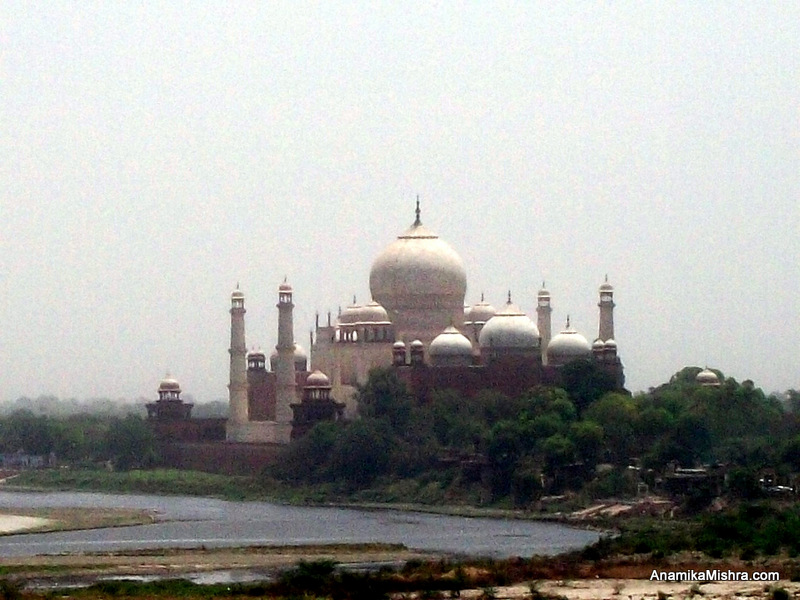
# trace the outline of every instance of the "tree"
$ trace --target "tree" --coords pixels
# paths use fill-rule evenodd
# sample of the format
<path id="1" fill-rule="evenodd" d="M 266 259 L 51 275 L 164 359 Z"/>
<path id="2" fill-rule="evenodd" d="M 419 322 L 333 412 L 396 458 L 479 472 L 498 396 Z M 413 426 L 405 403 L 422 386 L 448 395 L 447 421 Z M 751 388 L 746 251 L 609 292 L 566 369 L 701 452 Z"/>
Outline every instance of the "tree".
<path id="1" fill-rule="evenodd" d="M 577 454 L 587 467 L 594 469 L 598 462 L 601 454 L 604 435 L 603 428 L 597 423 L 590 421 L 583 421 L 573 424 L 570 428 L 570 438 L 574 445 Z"/>
<path id="2" fill-rule="evenodd" d="M 555 473 L 560 467 L 563 467 L 573 462 L 575 457 L 575 447 L 571 440 L 560 434 L 555 434 L 545 440 L 542 446 L 543 455 L 545 463 L 546 472 L 551 475 Z"/>
<path id="3" fill-rule="evenodd" d="M 602 427 L 607 449 L 613 463 L 620 465 L 627 465 L 635 445 L 635 433 L 638 414 L 633 400 L 628 396 L 616 393 L 610 393 L 592 404 L 586 411 L 585 416 L 587 420 L 594 422 Z"/>
<path id="4" fill-rule="evenodd" d="M 495 496 L 504 496 L 509 493 L 511 486 L 511 477 L 516 465 L 522 454 L 523 448 L 522 440 L 524 433 L 516 422 L 508 420 L 497 423 L 492 429 L 488 440 L 487 455 L 492 474 L 492 491 Z"/>
<path id="5" fill-rule="evenodd" d="M 395 369 L 382 368 L 371 370 L 366 383 L 358 389 L 357 398 L 360 415 L 365 418 L 386 419 L 395 433 L 402 433 L 406 430 L 410 417 L 413 404 L 411 396 L 405 385 L 398 377 Z"/>
<path id="6" fill-rule="evenodd" d="M 578 359 L 568 363 L 561 368 L 562 385 L 575 406 L 579 414 L 605 394 L 616 390 L 616 381 L 613 375 L 601 368 L 593 361 Z"/>
<path id="7" fill-rule="evenodd" d="M 346 426 L 336 440 L 331 450 L 330 473 L 333 478 L 341 478 L 348 483 L 351 488 L 359 488 L 368 485 L 378 476 L 387 473 L 393 444 L 390 427 L 386 421 L 359 419 Z"/>
<path id="8" fill-rule="evenodd" d="M 122 419 L 117 418 L 113 419 L 106 438 L 106 446 L 109 458 L 118 470 L 129 470 L 134 468 L 149 467 L 155 463 L 157 458 L 156 441 L 153 431 L 141 417 L 130 415 Z"/>

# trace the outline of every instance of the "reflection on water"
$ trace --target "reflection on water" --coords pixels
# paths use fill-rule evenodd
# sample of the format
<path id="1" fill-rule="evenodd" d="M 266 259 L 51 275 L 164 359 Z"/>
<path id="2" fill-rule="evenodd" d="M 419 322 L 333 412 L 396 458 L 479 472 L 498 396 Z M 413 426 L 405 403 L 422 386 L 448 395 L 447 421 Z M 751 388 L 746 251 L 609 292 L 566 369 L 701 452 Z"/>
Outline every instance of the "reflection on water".
<path id="1" fill-rule="evenodd" d="M 252 545 L 275 545 L 282 546 L 342 543 L 379 543 L 402 544 L 409 548 L 465 555 L 501 557 L 553 554 L 583 547 L 597 540 L 599 534 L 557 524 L 518 520 L 458 517 L 399 511 L 359 510 L 331 507 L 310 507 L 281 505 L 264 502 L 234 502 L 207 498 L 62 492 L 35 493 L 21 492 L 0 492 L 0 509 L 51 507 L 137 508 L 155 511 L 162 521 L 148 525 L 91 530 L 16 535 L 0 537 L 0 556 L 106 551 L 168 547 L 224 547 Z"/>

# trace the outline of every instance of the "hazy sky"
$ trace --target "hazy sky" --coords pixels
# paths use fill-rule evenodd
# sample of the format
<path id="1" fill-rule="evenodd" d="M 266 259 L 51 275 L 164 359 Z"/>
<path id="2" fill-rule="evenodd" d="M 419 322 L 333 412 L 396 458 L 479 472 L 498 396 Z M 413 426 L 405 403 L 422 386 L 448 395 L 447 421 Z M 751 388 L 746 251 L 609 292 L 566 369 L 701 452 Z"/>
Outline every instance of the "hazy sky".
<path id="1" fill-rule="evenodd" d="M 800 6 L 794 2 L 389 2 L 6 2 L 0 11 L 0 400 L 51 393 L 63 397 L 152 397 L 167 370 L 199 401 L 227 397 L 230 293 L 238 281 L 247 298 L 247 344 L 271 351 L 276 341 L 277 287 L 286 274 L 295 289 L 295 336 L 306 348 L 315 313 L 369 299 L 368 270 L 377 254 L 413 221 L 414 198 L 420 194 L 423 222 L 457 249 L 467 265 L 469 304 L 485 297 L 500 308 L 507 291 L 532 316 L 542 279 L 553 296 L 553 329 L 559 331 L 566 317 L 591 341 L 598 333 L 597 289 L 606 273 L 616 290 L 616 337 L 632 391 L 660 384 L 685 365 L 710 366 L 769 391 L 798 387 L 800 218 Z"/>

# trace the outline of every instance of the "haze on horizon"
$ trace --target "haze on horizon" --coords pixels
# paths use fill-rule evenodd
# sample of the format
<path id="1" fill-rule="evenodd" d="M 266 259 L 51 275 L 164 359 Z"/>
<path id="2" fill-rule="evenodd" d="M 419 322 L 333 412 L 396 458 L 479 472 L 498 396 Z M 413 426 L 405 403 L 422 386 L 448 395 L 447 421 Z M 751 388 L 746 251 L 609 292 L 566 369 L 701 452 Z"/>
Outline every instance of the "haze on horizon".
<path id="1" fill-rule="evenodd" d="M 459 251 L 468 269 L 468 304 L 485 297 L 499 308 L 510 288 L 515 302 L 533 316 L 536 293 L 544 279 L 552 295 L 554 334 L 567 319 L 591 341 L 598 332 L 597 288 L 607 273 L 616 291 L 616 335 L 630 390 L 659 385 L 685 365 L 710 366 L 769 391 L 799 387 L 797 366 L 800 157 L 798 128 L 800 7 L 792 3 L 709 2 L 705 3 L 294 3 L 31 3 L 11 1 L 0 4 L 0 316 L 0 400 L 51 393 L 63 397 L 151 397 L 168 370 L 198 402 L 227 397 L 230 293 L 238 281 L 246 296 L 248 345 L 271 351 L 276 341 L 276 288 L 286 275 L 295 289 L 295 337 L 306 348 L 315 313 L 369 300 L 368 271 L 378 252 L 413 222 L 414 199 L 420 194 L 423 222 Z"/>

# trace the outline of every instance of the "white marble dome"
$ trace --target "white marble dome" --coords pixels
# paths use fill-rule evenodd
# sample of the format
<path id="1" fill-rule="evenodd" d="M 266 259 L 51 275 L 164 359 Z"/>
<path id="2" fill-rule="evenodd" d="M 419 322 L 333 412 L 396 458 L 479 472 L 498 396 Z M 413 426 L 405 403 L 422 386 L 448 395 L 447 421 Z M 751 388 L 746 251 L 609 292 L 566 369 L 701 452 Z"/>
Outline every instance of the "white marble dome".
<path id="1" fill-rule="evenodd" d="M 592 345 L 588 342 L 584 336 L 579 333 L 569 325 L 569 320 L 567 320 L 567 327 L 555 336 L 552 339 L 548 345 L 546 351 L 549 364 L 557 366 L 563 365 L 575 359 L 588 358 L 592 357 Z"/>
<path id="2" fill-rule="evenodd" d="M 497 309 L 485 300 L 482 294 L 481 301 L 470 308 L 468 315 L 465 315 L 465 322 L 468 322 L 478 324 L 483 324 L 489 321 L 491 318 L 497 314 Z"/>
<path id="3" fill-rule="evenodd" d="M 717 374 L 712 371 L 706 367 L 706 368 L 699 372 L 696 377 L 696 381 L 699 385 L 706 386 L 719 386 L 720 383 Z"/>
<path id="4" fill-rule="evenodd" d="M 308 387 L 330 387 L 330 380 L 324 373 L 317 369 L 312 373 L 308 377 L 305 385 Z"/>
<path id="5" fill-rule="evenodd" d="M 345 308 L 337 317 L 337 323 L 341 325 L 357 323 L 362 306 L 357 303 L 355 297 L 353 299 L 353 303 Z"/>
<path id="6" fill-rule="evenodd" d="M 372 265 L 370 273 L 370 290 L 373 298 L 390 312 L 405 309 L 446 308 L 463 307 L 466 290 L 466 273 L 462 259 L 452 247 L 422 225 L 418 210 L 415 223 L 381 252 Z"/>
<path id="7" fill-rule="evenodd" d="M 471 359 L 472 353 L 472 345 L 468 338 L 462 334 L 453 326 L 449 326 L 430 343 L 428 353 L 431 358 L 443 356 L 464 356 Z"/>
<path id="8" fill-rule="evenodd" d="M 377 302 L 373 300 L 371 302 L 364 306 L 357 309 L 354 317 L 355 319 L 354 323 L 363 323 L 386 324 L 390 323 L 388 315 L 385 309 Z"/>
<path id="9" fill-rule="evenodd" d="M 170 376 L 171 375 L 166 375 L 164 379 L 161 380 L 159 387 L 159 391 L 175 391 L 180 392 L 181 390 L 179 382 L 175 379 Z"/>
<path id="10" fill-rule="evenodd" d="M 308 361 L 308 356 L 306 352 L 300 344 L 296 343 L 294 345 L 293 359 L 296 371 L 302 371 L 306 370 Z M 277 349 L 270 354 L 270 371 L 276 371 L 277 367 L 278 353 Z"/>
<path id="11" fill-rule="evenodd" d="M 539 348 L 540 342 L 540 334 L 536 325 L 519 307 L 512 303 L 509 294 L 509 299 L 505 307 L 486 322 L 479 335 L 479 343 L 481 348 L 510 349 L 532 349 Z"/>

